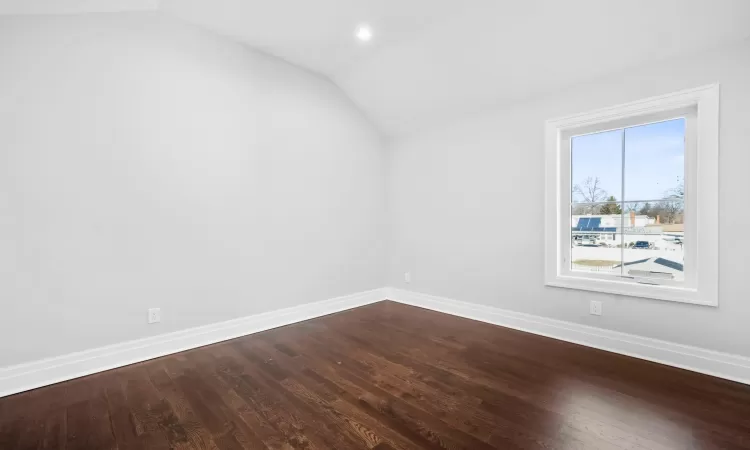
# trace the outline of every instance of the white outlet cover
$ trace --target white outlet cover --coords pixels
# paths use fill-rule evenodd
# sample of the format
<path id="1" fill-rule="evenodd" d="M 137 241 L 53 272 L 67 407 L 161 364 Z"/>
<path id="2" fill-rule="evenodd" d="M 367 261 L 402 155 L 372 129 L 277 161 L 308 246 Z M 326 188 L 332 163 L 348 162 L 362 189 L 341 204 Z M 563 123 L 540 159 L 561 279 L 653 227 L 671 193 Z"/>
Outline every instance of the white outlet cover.
<path id="1" fill-rule="evenodd" d="M 152 308 L 148 310 L 148 322 L 149 324 L 156 323 L 160 322 L 161 320 L 160 308 Z"/>
<path id="2" fill-rule="evenodd" d="M 407 283 L 411 283 L 411 276 L 410 272 L 406 272 L 405 274 L 404 272 L 404 281 Z"/>
<path id="3" fill-rule="evenodd" d="M 600 316 L 602 315 L 602 302 L 600 301 L 591 301 L 590 304 L 590 314 Z"/>

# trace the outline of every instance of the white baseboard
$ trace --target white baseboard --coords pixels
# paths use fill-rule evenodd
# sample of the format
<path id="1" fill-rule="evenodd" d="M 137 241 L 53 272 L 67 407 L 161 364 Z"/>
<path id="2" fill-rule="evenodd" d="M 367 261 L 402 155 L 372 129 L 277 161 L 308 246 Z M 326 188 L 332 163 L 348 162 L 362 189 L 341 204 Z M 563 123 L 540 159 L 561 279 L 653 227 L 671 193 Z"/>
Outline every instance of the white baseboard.
<path id="1" fill-rule="evenodd" d="M 593 327 L 420 293 L 391 288 L 382 288 L 228 321 L 46 359 L 0 369 L 0 397 L 5 396 L 171 354 L 239 337 L 388 299 L 402 303 L 549 337 L 685 369 L 750 385 L 750 358 L 724 353 Z"/>
<path id="2" fill-rule="evenodd" d="M 697 372 L 750 385 L 750 358 L 689 346 L 588 326 L 505 310 L 497 308 L 393 288 L 387 288 L 386 295 L 393 301 L 528 332 L 642 359 Z"/>
<path id="3" fill-rule="evenodd" d="M 380 301 L 386 298 L 385 289 L 373 290 L 302 305 L 209 325 L 69 354 L 0 369 L 0 397 L 17 393 L 107 370 L 247 335 Z"/>

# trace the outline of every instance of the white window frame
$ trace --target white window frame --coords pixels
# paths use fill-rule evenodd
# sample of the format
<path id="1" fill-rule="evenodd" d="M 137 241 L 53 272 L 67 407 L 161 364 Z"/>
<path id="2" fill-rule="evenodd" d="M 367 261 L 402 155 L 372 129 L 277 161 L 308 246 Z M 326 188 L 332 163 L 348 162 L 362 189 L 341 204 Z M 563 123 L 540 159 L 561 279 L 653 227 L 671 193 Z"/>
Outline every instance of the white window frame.
<path id="1" fill-rule="evenodd" d="M 545 285 L 549 286 L 711 306 L 718 306 L 719 183 L 719 84 L 714 84 L 548 121 L 545 125 L 546 156 L 545 161 Z M 571 243 L 570 238 L 571 229 L 570 136 L 620 128 L 659 121 L 677 117 L 686 117 L 685 176 L 685 233 L 689 242 L 685 250 L 685 283 L 641 284 L 639 280 L 626 278 L 613 274 L 598 274 L 570 270 Z"/>

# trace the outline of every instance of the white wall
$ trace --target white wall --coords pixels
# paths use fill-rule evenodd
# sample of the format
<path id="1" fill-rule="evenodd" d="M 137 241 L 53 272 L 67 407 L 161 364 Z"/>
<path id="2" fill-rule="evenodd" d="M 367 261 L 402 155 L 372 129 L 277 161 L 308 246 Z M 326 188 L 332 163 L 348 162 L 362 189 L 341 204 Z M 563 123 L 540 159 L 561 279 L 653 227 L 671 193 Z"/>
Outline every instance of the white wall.
<path id="1" fill-rule="evenodd" d="M 256 53 L 228 40 L 150 13 L 63 17 L 0 18 L 0 367 L 348 294 L 383 286 L 384 159 L 380 139 L 370 125 L 333 84 L 278 60 Z M 146 325 L 148 307 L 162 308 L 162 324 Z"/>
<path id="2" fill-rule="evenodd" d="M 750 252 L 750 208 L 739 206 L 747 204 L 750 147 L 750 41 L 684 59 L 666 61 L 579 86 L 503 110 L 487 111 L 455 124 L 394 142 L 389 150 L 388 195 L 391 225 L 388 277 L 390 285 L 441 296 L 739 354 L 750 355 L 750 303 L 747 256 Z M 708 84 L 721 82 L 721 180 L 720 305 L 719 309 L 543 287 L 544 120 Z M 591 298 L 604 301 L 603 317 L 589 316 L 588 303 Z M 525 228 L 507 217 L 528 217 Z M 412 284 L 404 284 L 404 272 L 411 272 Z"/>

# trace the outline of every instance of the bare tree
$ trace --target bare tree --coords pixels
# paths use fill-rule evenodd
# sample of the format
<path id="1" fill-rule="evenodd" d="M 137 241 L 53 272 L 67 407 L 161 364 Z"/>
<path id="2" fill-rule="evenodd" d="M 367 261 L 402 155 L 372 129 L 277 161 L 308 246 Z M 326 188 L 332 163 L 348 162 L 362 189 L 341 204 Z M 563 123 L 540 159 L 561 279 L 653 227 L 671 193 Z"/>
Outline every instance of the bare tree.
<path id="1" fill-rule="evenodd" d="M 599 177 L 589 177 L 581 184 L 576 184 L 573 188 L 574 197 L 578 196 L 579 198 L 575 200 L 584 203 L 598 203 L 606 200 L 608 196 L 607 192 L 601 188 L 601 182 Z M 600 205 L 592 205 L 588 209 L 593 215 Z"/>
<path id="2" fill-rule="evenodd" d="M 626 203 L 625 207 L 628 212 L 634 212 L 638 213 L 639 212 L 641 208 L 640 203 L 636 202 L 632 203 Z"/>
<path id="3" fill-rule="evenodd" d="M 573 206 L 572 210 L 572 214 L 575 215 L 584 215 L 589 211 L 588 207 L 578 204 L 577 204 Z"/>
<path id="4" fill-rule="evenodd" d="M 683 199 L 685 195 L 684 181 L 680 181 L 678 185 L 674 188 L 671 189 L 666 192 L 665 191 L 665 196 L 669 198 L 676 198 Z"/>
<path id="5" fill-rule="evenodd" d="M 684 181 L 680 180 L 676 187 L 668 190 L 664 194 L 666 198 L 655 206 L 656 211 L 663 219 L 664 223 L 672 224 L 675 223 L 682 223 L 684 211 L 684 204 L 683 204 L 685 192 Z"/>
<path id="6" fill-rule="evenodd" d="M 666 201 L 659 202 L 654 209 L 656 213 L 662 217 L 663 223 L 669 224 L 680 223 L 682 222 L 683 206 L 681 201 L 676 201 L 664 200 Z"/>

